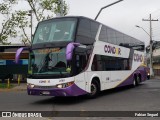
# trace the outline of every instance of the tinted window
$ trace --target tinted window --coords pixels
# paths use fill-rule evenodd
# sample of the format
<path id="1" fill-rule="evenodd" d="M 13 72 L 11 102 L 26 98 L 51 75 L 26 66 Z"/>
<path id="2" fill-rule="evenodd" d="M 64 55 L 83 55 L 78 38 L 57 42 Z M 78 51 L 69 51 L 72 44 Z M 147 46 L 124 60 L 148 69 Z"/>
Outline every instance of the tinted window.
<path id="1" fill-rule="evenodd" d="M 115 30 L 111 29 L 112 28 L 107 28 L 107 34 L 108 42 L 113 44 L 117 44 L 116 41 L 116 35 Z"/>
<path id="2" fill-rule="evenodd" d="M 116 38 L 117 42 L 116 40 L 117 45 L 121 45 L 119 44 L 123 43 L 124 39 L 123 38 L 123 34 L 119 32 L 116 32 Z"/>
<path id="3" fill-rule="evenodd" d="M 103 71 L 104 69 L 103 70 L 102 60 L 100 55 L 95 55 L 92 63 L 91 70 L 94 71 Z"/>
<path id="4" fill-rule="evenodd" d="M 117 45 L 123 46 L 129 48 L 134 48 L 132 49 L 137 50 L 141 51 L 144 50 L 144 43 L 132 37 L 122 33 L 111 28 L 103 25 L 100 32 L 99 39 L 101 41 L 107 42 L 110 43 Z M 139 47 L 136 47 L 137 46 Z"/>
<path id="5" fill-rule="evenodd" d="M 76 38 L 76 42 L 78 42 L 82 44 L 93 44 L 95 42 L 95 38 L 98 30 L 99 25 L 100 24 L 89 19 L 81 18 L 80 17 L 77 31 Z"/>
<path id="6" fill-rule="evenodd" d="M 61 41 L 72 41 L 74 37 L 74 35 L 76 24 L 76 19 L 69 19 L 65 18 L 67 19 L 55 19 L 47 21 L 46 21 L 39 23 L 39 24 L 35 33 L 35 35 L 33 39 L 33 44 L 40 43 L 50 42 Z"/>
<path id="7" fill-rule="evenodd" d="M 77 34 L 81 36 L 91 37 L 91 24 L 89 20 L 85 19 L 80 19 L 79 28 L 78 29 L 78 33 Z"/>
<path id="8" fill-rule="evenodd" d="M 99 23 L 98 23 L 91 21 L 91 37 L 95 39 L 99 26 Z"/>
<path id="9" fill-rule="evenodd" d="M 106 32 L 107 34 L 106 27 L 102 26 L 99 37 L 99 40 L 106 42 L 107 42 L 107 35 Z"/>
<path id="10" fill-rule="evenodd" d="M 111 71 L 126 70 L 130 70 L 129 59 L 123 58 L 114 57 L 99 55 L 95 55 L 93 60 L 92 67 L 91 66 L 92 71 Z"/>

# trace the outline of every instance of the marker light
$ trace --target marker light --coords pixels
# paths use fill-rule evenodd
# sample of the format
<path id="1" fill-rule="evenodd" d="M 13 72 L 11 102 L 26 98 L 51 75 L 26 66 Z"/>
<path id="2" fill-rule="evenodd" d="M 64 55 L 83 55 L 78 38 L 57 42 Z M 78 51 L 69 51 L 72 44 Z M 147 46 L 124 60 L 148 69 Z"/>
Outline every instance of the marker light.
<path id="1" fill-rule="evenodd" d="M 27 83 L 27 86 L 30 88 L 34 88 L 35 85 L 33 84 Z"/>

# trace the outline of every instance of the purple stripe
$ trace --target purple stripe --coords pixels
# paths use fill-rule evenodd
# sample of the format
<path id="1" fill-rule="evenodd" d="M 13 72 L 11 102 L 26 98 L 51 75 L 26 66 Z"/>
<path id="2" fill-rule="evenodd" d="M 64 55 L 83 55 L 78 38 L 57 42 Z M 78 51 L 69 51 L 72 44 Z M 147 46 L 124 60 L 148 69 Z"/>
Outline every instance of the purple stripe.
<path id="1" fill-rule="evenodd" d="M 76 84 L 73 84 L 72 86 L 65 88 L 59 89 L 61 88 L 51 89 L 39 89 L 35 88 L 37 89 L 32 88 L 34 89 L 27 88 L 28 94 L 29 95 L 41 95 L 41 93 L 45 91 L 50 92 L 50 94 L 46 96 L 77 96 L 87 94 L 87 92 L 78 87 Z"/>
<path id="2" fill-rule="evenodd" d="M 147 81 L 147 76 L 146 67 L 142 66 L 141 66 L 136 69 L 138 70 L 136 70 L 124 81 L 119 85 L 116 87 L 120 87 L 133 84 L 134 77 L 135 73 L 136 75 L 141 74 L 141 82 L 145 81 L 146 79 Z"/>

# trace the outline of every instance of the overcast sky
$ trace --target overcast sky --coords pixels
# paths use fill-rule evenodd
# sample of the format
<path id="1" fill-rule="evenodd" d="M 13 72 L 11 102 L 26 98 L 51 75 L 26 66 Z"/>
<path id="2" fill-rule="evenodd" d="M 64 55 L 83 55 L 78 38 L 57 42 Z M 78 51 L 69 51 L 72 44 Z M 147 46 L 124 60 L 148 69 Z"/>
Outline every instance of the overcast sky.
<path id="1" fill-rule="evenodd" d="M 109 26 L 122 32 L 132 36 L 145 42 L 147 45 L 149 41 L 149 36 L 141 29 L 136 28 L 135 25 L 138 25 L 142 27 L 149 33 L 149 22 L 143 21 L 142 22 L 142 18 L 147 19 L 149 18 L 149 14 L 152 14 L 154 20 L 155 19 L 159 19 L 160 17 L 160 0 L 125 0 L 112 6 L 103 10 L 97 20 L 98 21 L 103 23 Z M 100 9 L 100 8 L 113 2 L 118 1 L 116 0 L 66 0 L 69 6 L 69 14 L 67 15 L 79 15 L 88 17 L 94 19 Z M 160 41 L 160 21 L 156 22 L 153 22 L 153 39 L 158 40 Z"/>
<path id="2" fill-rule="evenodd" d="M 152 14 L 153 18 L 154 19 L 158 19 L 160 20 L 160 0 L 125 0 L 121 2 L 103 10 L 97 20 L 97 21 L 101 22 L 106 25 L 118 30 L 122 32 L 138 39 L 145 42 L 147 45 L 149 42 L 149 35 L 146 34 L 142 29 L 134 27 L 136 26 L 134 25 L 138 25 L 142 27 L 149 33 L 149 22 L 143 21 L 142 22 L 142 18 L 147 19 L 149 18 L 149 14 Z M 69 11 L 68 15 L 83 16 L 85 16 L 94 19 L 100 9 L 100 8 L 113 2 L 118 1 L 116 0 L 65 0 L 66 2 L 69 6 Z M 152 22 L 153 24 L 153 39 L 159 41 L 160 41 L 160 21 L 157 22 Z M 29 8 L 23 0 L 21 0 L 21 5 L 17 8 L 23 9 L 27 9 Z M 36 26 L 35 24 L 34 27 Z"/>

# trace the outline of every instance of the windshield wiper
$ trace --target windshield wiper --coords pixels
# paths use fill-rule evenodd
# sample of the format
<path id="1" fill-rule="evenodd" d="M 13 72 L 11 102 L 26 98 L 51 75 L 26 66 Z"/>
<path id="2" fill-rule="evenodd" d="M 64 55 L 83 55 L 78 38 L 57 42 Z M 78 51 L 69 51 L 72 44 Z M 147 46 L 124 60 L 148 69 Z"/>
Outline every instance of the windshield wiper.
<path id="1" fill-rule="evenodd" d="M 62 68 L 62 67 L 60 68 L 58 67 L 48 66 L 48 69 L 50 67 L 52 68 L 48 70 L 56 69 L 60 70 L 57 72 L 60 72 L 61 76 L 63 75 L 61 70 Z M 64 68 L 65 67 L 63 67 L 63 68 Z"/>
<path id="2" fill-rule="evenodd" d="M 41 59 L 41 64 L 37 66 L 40 66 L 38 68 L 38 72 L 40 72 L 42 68 L 43 68 L 46 63 L 46 62 L 50 60 L 49 55 L 51 52 L 49 52 L 49 54 L 48 52 L 42 60 Z M 47 61 L 47 56 L 49 59 Z"/>

